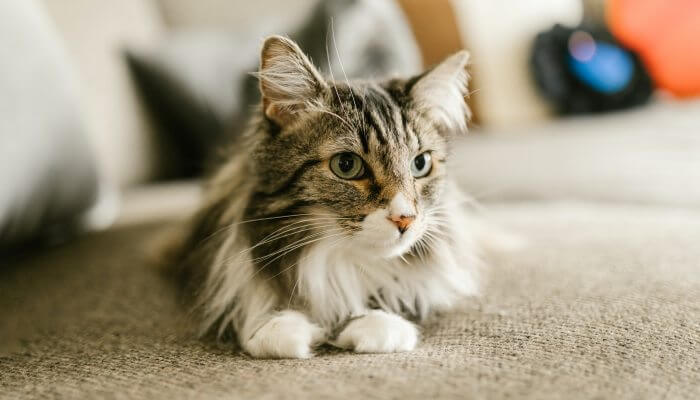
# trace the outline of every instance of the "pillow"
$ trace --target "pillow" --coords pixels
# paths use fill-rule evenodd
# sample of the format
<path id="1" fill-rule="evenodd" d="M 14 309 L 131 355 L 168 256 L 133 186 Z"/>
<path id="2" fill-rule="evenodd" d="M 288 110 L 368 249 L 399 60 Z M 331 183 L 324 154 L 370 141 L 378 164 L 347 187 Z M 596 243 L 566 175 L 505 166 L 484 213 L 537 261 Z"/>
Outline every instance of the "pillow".
<path id="1" fill-rule="evenodd" d="M 121 52 L 126 47 L 150 48 L 159 42 L 164 31 L 163 21 L 154 0 L 130 0 L 108 1 L 80 0 L 43 0 L 39 1 L 46 11 L 66 48 L 75 69 L 80 75 L 79 95 L 90 141 L 97 159 L 102 177 L 124 188 L 169 176 L 168 148 L 164 147 L 140 99 Z"/>
<path id="2" fill-rule="evenodd" d="M 6 251 L 9 247 L 48 232 L 69 231 L 78 225 L 85 213 L 95 202 L 98 192 L 97 169 L 83 130 L 83 124 L 77 104 L 75 88 L 76 81 L 66 55 L 41 7 L 34 0 L 5 0 L 0 3 L 0 103 L 0 225 L 0 252 Z"/>
<path id="3" fill-rule="evenodd" d="M 178 150 L 182 175 L 196 175 L 216 160 L 216 150 L 229 141 L 234 134 L 243 130 L 250 114 L 250 108 L 259 102 L 257 81 L 250 73 L 257 70 L 259 53 L 263 38 L 271 33 L 287 34 L 298 42 L 316 64 L 339 80 L 348 78 L 414 74 L 421 71 L 420 54 L 412 35 L 410 27 L 395 2 L 390 0 L 333 1 L 319 1 L 300 25 L 276 31 L 270 29 L 270 25 L 261 20 L 257 31 L 235 31 L 235 26 L 228 32 L 195 31 L 189 30 L 174 33 L 156 52 L 148 54 L 132 51 L 127 53 L 128 63 L 147 104 L 165 135 L 169 135 Z"/>

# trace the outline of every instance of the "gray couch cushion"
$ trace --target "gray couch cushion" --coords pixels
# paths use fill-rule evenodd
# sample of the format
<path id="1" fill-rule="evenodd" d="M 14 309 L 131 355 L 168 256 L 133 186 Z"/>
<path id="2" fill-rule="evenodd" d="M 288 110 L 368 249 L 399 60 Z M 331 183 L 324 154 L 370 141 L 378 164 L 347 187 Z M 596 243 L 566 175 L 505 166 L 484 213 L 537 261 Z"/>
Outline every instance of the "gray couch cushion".
<path id="1" fill-rule="evenodd" d="M 96 166 L 86 140 L 83 123 L 78 107 L 75 90 L 76 81 L 65 54 L 47 17 L 35 1 L 10 0 L 0 2 L 0 183 L 0 249 L 44 231 L 50 227 L 65 227 L 73 222 L 94 202 L 97 192 L 97 177 Z"/>
<path id="2" fill-rule="evenodd" d="M 68 246 L 16 263 L 0 273 L 0 338 L 6 338 L 0 355 L 0 397 L 26 398 L 65 397 L 114 397 L 143 399 L 210 398 L 463 398 L 584 399 L 697 398 L 700 394 L 700 273 L 697 261 L 700 257 L 700 213 L 630 206 L 601 206 L 578 204 L 525 204 L 492 206 L 486 215 L 530 239 L 530 247 L 518 253 L 504 254 L 494 258 L 482 299 L 467 301 L 463 306 L 425 326 L 422 344 L 412 353 L 363 356 L 325 348 L 312 360 L 253 360 L 236 352 L 230 345 L 204 343 L 187 336 L 187 327 L 168 282 L 147 262 L 148 244 L 165 225 L 160 223 L 128 227 L 96 234 Z"/>
<path id="3" fill-rule="evenodd" d="M 489 132 L 491 136 L 474 134 L 456 146 L 454 172 L 467 191 L 478 198 L 491 201 L 546 200 L 565 200 L 570 199 L 696 207 L 700 205 L 700 101 L 672 101 L 666 100 L 629 111 L 596 116 L 561 119 L 550 123 Z"/>

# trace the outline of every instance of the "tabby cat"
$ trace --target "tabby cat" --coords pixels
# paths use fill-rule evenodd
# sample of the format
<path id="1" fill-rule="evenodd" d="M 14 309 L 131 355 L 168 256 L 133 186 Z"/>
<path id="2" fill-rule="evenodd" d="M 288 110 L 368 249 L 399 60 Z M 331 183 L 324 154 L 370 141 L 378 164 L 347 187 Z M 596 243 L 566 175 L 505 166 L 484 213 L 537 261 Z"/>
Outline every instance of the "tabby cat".
<path id="1" fill-rule="evenodd" d="M 263 43 L 259 76 L 262 101 L 248 130 L 237 143 L 228 160 L 208 182 L 204 205 L 192 222 L 179 263 L 189 293 L 195 294 L 195 312 L 201 318 L 202 332 L 233 333 L 244 351 L 257 358 L 306 358 L 312 356 L 314 347 L 324 343 L 360 352 L 395 352 L 412 350 L 420 339 L 417 325 L 429 312 L 448 308 L 459 299 L 476 292 L 478 261 L 469 217 L 463 209 L 461 195 L 447 176 L 450 138 L 466 130 L 469 113 L 466 105 L 468 52 L 460 51 L 419 76 L 382 82 L 354 82 L 325 80 L 295 43 L 284 37 L 272 36 Z"/>

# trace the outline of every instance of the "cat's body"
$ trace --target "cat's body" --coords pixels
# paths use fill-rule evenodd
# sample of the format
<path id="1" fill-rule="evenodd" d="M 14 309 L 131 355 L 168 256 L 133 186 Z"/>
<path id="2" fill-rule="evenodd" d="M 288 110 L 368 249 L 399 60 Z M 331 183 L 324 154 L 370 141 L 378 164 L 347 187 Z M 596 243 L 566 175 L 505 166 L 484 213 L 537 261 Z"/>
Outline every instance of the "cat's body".
<path id="1" fill-rule="evenodd" d="M 242 348 L 255 357 L 310 357 L 313 347 L 324 342 L 362 352 L 410 351 L 417 343 L 418 329 L 408 320 L 420 320 L 432 311 L 452 306 L 459 298 L 477 292 L 476 275 L 479 261 L 460 194 L 446 176 L 449 137 L 466 129 L 466 52 L 457 53 L 429 72 L 411 79 L 385 82 L 336 83 L 324 80 L 292 41 L 272 36 L 263 46 L 260 76 L 263 103 L 229 160 L 209 182 L 205 204 L 193 222 L 192 229 L 182 250 L 181 267 L 188 289 L 196 296 L 197 314 L 202 317 L 203 331 L 234 332 Z"/>

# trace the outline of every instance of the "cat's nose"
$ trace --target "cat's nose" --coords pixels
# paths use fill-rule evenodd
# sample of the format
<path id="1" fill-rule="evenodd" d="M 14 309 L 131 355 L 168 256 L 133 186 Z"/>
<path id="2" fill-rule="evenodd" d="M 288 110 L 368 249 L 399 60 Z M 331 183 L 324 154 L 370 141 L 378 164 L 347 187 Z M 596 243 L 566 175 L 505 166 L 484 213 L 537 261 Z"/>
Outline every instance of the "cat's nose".
<path id="1" fill-rule="evenodd" d="M 411 215 L 400 215 L 398 216 L 391 216 L 386 218 L 396 225 L 400 233 L 402 234 L 408 229 L 411 224 L 415 219 L 415 216 Z"/>
<path id="2" fill-rule="evenodd" d="M 396 225 L 400 233 L 403 234 L 415 220 L 415 206 L 408 200 L 406 196 L 399 192 L 391 201 L 387 218 L 389 220 Z"/>

